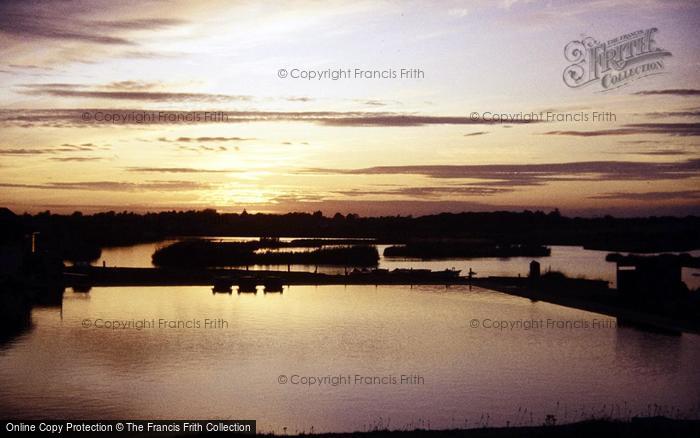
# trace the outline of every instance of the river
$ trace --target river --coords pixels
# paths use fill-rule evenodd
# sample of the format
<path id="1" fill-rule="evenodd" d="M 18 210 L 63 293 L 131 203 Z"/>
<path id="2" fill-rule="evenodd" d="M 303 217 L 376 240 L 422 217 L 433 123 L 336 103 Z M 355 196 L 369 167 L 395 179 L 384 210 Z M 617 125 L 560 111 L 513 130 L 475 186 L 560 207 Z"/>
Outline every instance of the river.
<path id="1" fill-rule="evenodd" d="M 445 428 L 542 424 L 549 414 L 560 424 L 594 417 L 629 418 L 636 415 L 665 415 L 677 418 L 700 418 L 700 335 L 667 336 L 616 326 L 614 318 L 466 286 L 294 286 L 279 294 L 212 294 L 210 287 L 94 287 L 89 293 L 65 292 L 60 306 L 34 308 L 32 329 L 0 347 L 0 414 L 15 419 L 177 419 L 218 418 L 258 420 L 258 430 L 278 433 L 369 430 L 375 428 Z M 604 253 L 554 246 L 551 257 L 541 259 L 543 266 L 590 278 L 613 279 L 614 267 L 604 261 Z M 483 275 L 526 273 L 528 259 L 459 260 L 435 262 L 381 260 L 381 267 L 403 266 L 472 269 Z M 102 255 L 110 266 L 147 266 L 155 244 L 105 250 Z"/>

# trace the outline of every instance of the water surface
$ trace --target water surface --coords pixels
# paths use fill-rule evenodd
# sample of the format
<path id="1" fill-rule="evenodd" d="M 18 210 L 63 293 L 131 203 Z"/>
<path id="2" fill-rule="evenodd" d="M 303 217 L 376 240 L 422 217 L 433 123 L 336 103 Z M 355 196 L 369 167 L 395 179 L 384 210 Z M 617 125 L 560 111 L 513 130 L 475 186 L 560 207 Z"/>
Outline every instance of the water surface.
<path id="1" fill-rule="evenodd" d="M 508 276 L 527 275 L 530 261 L 535 260 L 540 261 L 542 270 L 558 270 L 572 277 L 582 277 L 590 279 L 602 279 L 610 282 L 611 287 L 616 287 L 615 264 L 604 260 L 609 251 L 587 250 L 581 247 L 567 246 L 551 246 L 551 256 L 535 258 L 528 257 L 431 260 L 427 261 L 421 260 L 383 257 L 383 249 L 390 245 L 377 245 L 380 255 L 379 267 L 392 269 L 397 268 L 406 268 L 442 270 L 454 268 L 462 270 L 462 275 L 466 274 L 470 268 L 482 277 L 491 276 Z M 104 248 L 101 257 L 95 264 L 102 265 L 103 260 L 108 266 L 131 267 L 152 267 L 151 256 L 157 248 L 173 243 L 176 239 L 161 242 L 141 244 L 125 247 Z M 691 289 L 700 288 L 700 269 L 691 269 L 683 268 L 682 279 Z M 344 267 L 290 265 L 290 270 L 316 271 L 326 273 L 344 273 Z M 249 237 L 208 237 L 212 239 L 227 241 L 237 241 L 256 240 Z M 250 269 L 259 269 L 287 270 L 288 266 L 256 266 L 250 266 Z M 688 252 L 692 255 L 700 257 L 700 250 Z M 283 238 L 287 242 L 293 238 Z"/>
<path id="2" fill-rule="evenodd" d="M 700 403 L 700 336 L 671 337 L 615 327 L 613 318 L 492 292 L 464 287 L 342 286 L 295 286 L 281 294 L 212 294 L 208 287 L 136 287 L 94 288 L 88 295 L 66 291 L 62 307 L 34 309 L 34 328 L 0 349 L 0 412 L 7 418 L 234 418 L 257 419 L 260 431 L 348 431 L 382 427 L 474 427 L 482 425 L 541 424 L 549 413 L 560 422 L 580 420 L 591 415 L 627 418 L 632 415 L 662 412 L 674 416 L 698 416 Z M 161 319 L 183 321 L 226 320 L 226 328 L 162 328 L 113 330 L 94 327 L 95 320 L 145 321 Z M 402 374 L 419 376 L 424 380 L 417 384 L 351 384 L 306 386 L 292 383 L 281 384 L 279 378 L 354 376 L 398 379 Z M 569 321 L 570 327 L 494 329 L 490 321 Z M 572 328 L 575 321 L 600 322 L 596 327 Z"/>

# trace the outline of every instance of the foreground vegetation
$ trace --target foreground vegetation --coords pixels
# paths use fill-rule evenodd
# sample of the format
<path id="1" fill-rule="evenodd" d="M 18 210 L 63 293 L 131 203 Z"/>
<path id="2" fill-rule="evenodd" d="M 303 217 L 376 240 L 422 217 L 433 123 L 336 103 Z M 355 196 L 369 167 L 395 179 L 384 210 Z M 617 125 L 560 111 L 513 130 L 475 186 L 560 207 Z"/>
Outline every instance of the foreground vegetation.
<path id="1" fill-rule="evenodd" d="M 370 438 L 378 437 L 415 438 L 453 437 L 474 438 L 563 438 L 576 437 L 583 438 L 604 437 L 627 438 L 656 438 L 660 437 L 695 438 L 700 436 L 700 420 L 679 420 L 662 417 L 650 417 L 646 418 L 635 418 L 630 421 L 618 421 L 606 419 L 584 421 L 576 423 L 559 425 L 547 424 L 540 426 L 495 427 L 485 427 L 466 429 L 434 430 L 417 429 L 411 430 L 374 430 L 365 432 L 308 434 L 302 433 L 296 436 L 309 436 L 329 438 L 363 437 Z M 266 436 L 275 436 L 270 433 Z"/>

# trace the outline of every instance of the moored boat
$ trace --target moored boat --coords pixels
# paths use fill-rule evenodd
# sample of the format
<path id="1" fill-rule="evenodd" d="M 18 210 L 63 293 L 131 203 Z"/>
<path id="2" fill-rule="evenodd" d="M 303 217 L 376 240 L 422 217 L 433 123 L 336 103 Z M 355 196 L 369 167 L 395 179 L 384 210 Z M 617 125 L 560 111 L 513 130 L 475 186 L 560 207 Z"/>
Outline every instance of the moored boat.
<path id="1" fill-rule="evenodd" d="M 283 292 L 283 282 L 280 277 L 272 276 L 267 276 L 264 281 L 264 293 L 273 292 Z"/>
<path id="2" fill-rule="evenodd" d="M 257 293 L 257 279 L 252 276 L 243 276 L 238 279 L 238 293 Z"/>
<path id="3" fill-rule="evenodd" d="M 212 293 L 232 293 L 232 289 L 233 281 L 228 277 L 218 277 L 214 279 L 214 284 L 212 289 Z"/>

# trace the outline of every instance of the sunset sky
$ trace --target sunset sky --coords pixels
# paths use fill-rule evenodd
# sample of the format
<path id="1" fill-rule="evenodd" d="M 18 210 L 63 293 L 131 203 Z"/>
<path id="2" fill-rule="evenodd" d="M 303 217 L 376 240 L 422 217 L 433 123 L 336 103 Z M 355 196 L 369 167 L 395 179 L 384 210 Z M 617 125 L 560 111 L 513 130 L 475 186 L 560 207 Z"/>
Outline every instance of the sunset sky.
<path id="1" fill-rule="evenodd" d="M 0 5 L 0 202 L 17 213 L 50 210 L 55 212 L 216 208 L 221 211 L 277 212 L 322 210 L 326 214 L 355 212 L 364 215 L 433 213 L 443 211 L 558 208 L 565 214 L 597 215 L 700 214 L 700 42 L 700 3 L 693 0 L 496 1 L 200 2 L 138 1 L 48 1 L 4 2 Z M 563 51 L 568 42 L 589 36 L 602 41 L 647 28 L 657 28 L 655 44 L 673 54 L 663 58 L 664 73 L 641 78 L 621 88 L 603 92 L 599 84 L 570 89 L 561 78 L 568 64 Z M 356 78 L 311 80 L 279 77 L 279 70 L 422 70 L 423 78 Z M 547 111 L 562 114 L 612 112 L 616 121 L 500 123 L 485 119 L 484 113 L 538 113 Z M 94 120 L 105 115 L 200 114 L 193 111 L 223 111 L 228 120 L 188 122 L 148 121 L 143 123 Z"/>

